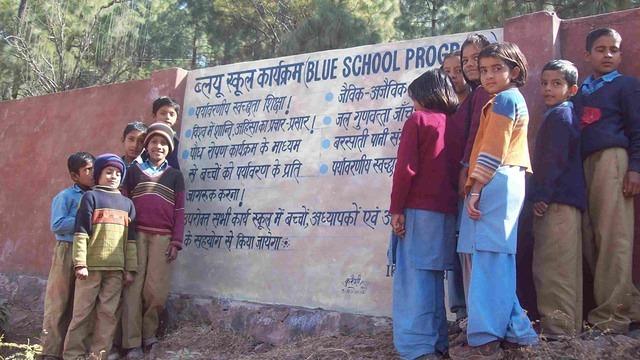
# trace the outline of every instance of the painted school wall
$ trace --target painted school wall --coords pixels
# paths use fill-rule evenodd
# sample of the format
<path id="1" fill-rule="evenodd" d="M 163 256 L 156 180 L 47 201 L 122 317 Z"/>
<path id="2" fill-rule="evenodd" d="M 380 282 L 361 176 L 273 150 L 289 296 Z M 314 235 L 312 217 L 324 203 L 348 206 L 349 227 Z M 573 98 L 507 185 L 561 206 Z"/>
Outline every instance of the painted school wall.
<path id="1" fill-rule="evenodd" d="M 82 149 L 98 154 L 106 151 L 119 152 L 121 131 L 126 123 L 134 119 L 150 120 L 151 100 L 160 95 L 170 95 L 182 101 L 187 71 L 179 69 L 170 69 L 154 73 L 150 79 L 83 89 L 14 101 L 0 102 L 0 166 L 5 172 L 0 181 L 0 272 L 10 274 L 29 274 L 46 277 L 50 263 L 53 239 L 48 227 L 50 200 L 58 191 L 70 183 L 65 168 L 68 154 Z M 640 8 L 624 11 L 579 19 L 563 20 L 548 12 L 540 12 L 508 20 L 504 25 L 504 38 L 519 45 L 529 60 L 529 80 L 523 90 L 531 112 L 531 140 L 535 135 L 544 107 L 538 93 L 538 80 L 542 66 L 550 59 L 563 57 L 575 62 L 581 70 L 581 80 L 588 74 L 582 60 L 585 34 L 591 29 L 603 26 L 615 27 L 623 36 L 623 55 L 621 70 L 627 74 L 640 76 L 640 68 L 630 60 L 640 56 L 640 45 L 632 40 L 640 38 Z M 522 239 L 519 246 L 520 289 L 528 300 L 523 302 L 526 308 L 534 307 L 529 269 L 531 242 L 529 217 L 525 215 L 521 231 Z M 636 241 L 635 269 L 636 281 L 640 279 L 640 241 Z M 640 220 L 640 210 L 636 218 Z"/>

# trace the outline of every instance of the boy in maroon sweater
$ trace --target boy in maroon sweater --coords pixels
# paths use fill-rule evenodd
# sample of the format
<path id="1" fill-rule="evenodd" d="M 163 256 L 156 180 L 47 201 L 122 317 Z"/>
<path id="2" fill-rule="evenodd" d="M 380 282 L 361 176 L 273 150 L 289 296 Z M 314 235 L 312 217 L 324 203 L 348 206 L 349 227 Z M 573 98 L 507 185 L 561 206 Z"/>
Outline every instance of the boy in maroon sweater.
<path id="1" fill-rule="evenodd" d="M 158 122 L 149 126 L 144 146 L 149 156 L 143 163 L 134 163 L 129 169 L 124 186 L 124 191 L 133 201 L 138 215 L 136 225 L 138 253 L 138 273 L 135 281 L 125 292 L 122 315 L 123 332 L 122 347 L 129 350 L 126 358 L 143 358 L 143 346 L 149 350 L 157 342 L 156 333 L 159 321 L 159 315 L 164 306 L 170 287 L 171 262 L 176 259 L 178 251 L 182 248 L 184 223 L 185 186 L 181 172 L 168 164 L 167 157 L 174 149 L 174 133 L 168 124 Z"/>

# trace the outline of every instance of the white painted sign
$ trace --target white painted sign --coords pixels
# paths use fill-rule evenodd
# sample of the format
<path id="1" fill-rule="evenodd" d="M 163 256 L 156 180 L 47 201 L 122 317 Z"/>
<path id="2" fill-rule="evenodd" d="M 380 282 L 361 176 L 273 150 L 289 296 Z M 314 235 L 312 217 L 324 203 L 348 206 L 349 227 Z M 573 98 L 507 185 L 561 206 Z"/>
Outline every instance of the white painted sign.
<path id="1" fill-rule="evenodd" d="M 390 229 L 389 198 L 396 153 L 403 122 L 413 109 L 407 93 L 408 84 L 427 69 L 440 66 L 444 55 L 459 48 L 468 34 L 452 35 L 292 56 L 202 69 L 190 72 L 187 80 L 179 155 L 187 188 L 185 246 L 180 255 L 173 286 L 175 292 L 268 303 L 285 304 L 374 315 L 389 315 L 391 310 L 391 279 L 386 257 Z M 494 41 L 502 40 L 502 28 L 481 32 Z"/>

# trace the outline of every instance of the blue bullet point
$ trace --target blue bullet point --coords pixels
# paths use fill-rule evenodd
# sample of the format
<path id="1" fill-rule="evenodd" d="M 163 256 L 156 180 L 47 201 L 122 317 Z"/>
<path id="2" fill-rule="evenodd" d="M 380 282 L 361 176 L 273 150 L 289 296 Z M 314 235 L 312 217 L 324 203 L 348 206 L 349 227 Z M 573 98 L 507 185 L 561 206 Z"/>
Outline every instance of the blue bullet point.
<path id="1" fill-rule="evenodd" d="M 326 174 L 328 171 L 328 166 L 326 164 L 322 164 L 319 169 L 320 173 L 322 174 Z"/>
<path id="2" fill-rule="evenodd" d="M 333 93 L 329 92 L 325 94 L 325 101 L 330 102 L 332 101 L 334 96 Z"/>
<path id="3" fill-rule="evenodd" d="M 195 112 L 195 108 L 191 107 L 190 107 L 188 111 L 189 116 L 194 116 Z"/>
<path id="4" fill-rule="evenodd" d="M 191 138 L 192 134 L 192 129 L 187 129 L 185 132 L 185 137 L 190 138 Z"/>
<path id="5" fill-rule="evenodd" d="M 189 158 L 189 150 L 184 150 L 182 153 L 182 158 L 186 160 L 187 159 Z"/>
<path id="6" fill-rule="evenodd" d="M 326 116 L 323 118 L 323 122 L 326 126 L 327 125 L 331 124 L 332 118 L 330 116 Z"/>
<path id="7" fill-rule="evenodd" d="M 322 147 L 325 149 L 329 149 L 330 146 L 330 142 L 331 143 L 329 139 L 324 139 L 322 142 Z"/>

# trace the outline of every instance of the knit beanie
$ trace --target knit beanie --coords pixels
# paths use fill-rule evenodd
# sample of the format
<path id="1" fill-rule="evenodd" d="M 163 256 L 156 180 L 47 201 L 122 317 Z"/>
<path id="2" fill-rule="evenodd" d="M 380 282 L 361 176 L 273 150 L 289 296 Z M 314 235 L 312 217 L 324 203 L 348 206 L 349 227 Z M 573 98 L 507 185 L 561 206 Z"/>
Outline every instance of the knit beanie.
<path id="1" fill-rule="evenodd" d="M 126 167 L 122 159 L 118 156 L 110 153 L 106 153 L 99 156 L 95 159 L 94 164 L 94 169 L 93 176 L 96 184 L 98 184 L 101 174 L 104 168 L 111 166 L 115 167 L 119 169 L 121 173 L 120 186 L 125 178 L 126 171 Z"/>
<path id="2" fill-rule="evenodd" d="M 174 133 L 171 127 L 165 123 L 161 122 L 156 122 L 148 127 L 147 132 L 144 143 L 144 148 L 146 149 L 152 137 L 156 135 L 161 135 L 167 140 L 169 148 L 169 152 L 167 155 L 173 151 L 174 147 L 173 139 Z"/>

